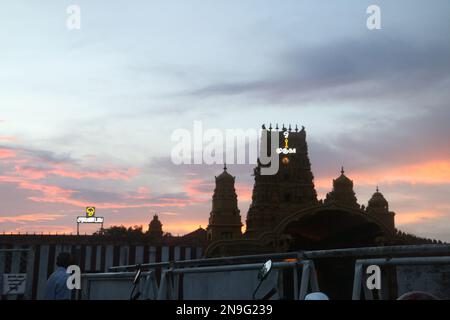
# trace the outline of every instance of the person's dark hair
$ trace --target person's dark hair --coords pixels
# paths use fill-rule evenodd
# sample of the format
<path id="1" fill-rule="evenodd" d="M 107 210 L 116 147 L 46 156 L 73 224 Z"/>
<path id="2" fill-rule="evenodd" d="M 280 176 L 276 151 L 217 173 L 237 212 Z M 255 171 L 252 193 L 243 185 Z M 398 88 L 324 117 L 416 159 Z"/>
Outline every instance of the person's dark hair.
<path id="1" fill-rule="evenodd" d="M 67 268 L 72 264 L 72 257 L 70 253 L 66 252 L 63 252 L 58 255 L 56 263 L 57 266 Z"/>
<path id="2" fill-rule="evenodd" d="M 397 300 L 439 300 L 439 298 L 430 293 L 426 292 L 416 291 L 411 291 L 413 292 L 408 292 L 399 297 Z"/>

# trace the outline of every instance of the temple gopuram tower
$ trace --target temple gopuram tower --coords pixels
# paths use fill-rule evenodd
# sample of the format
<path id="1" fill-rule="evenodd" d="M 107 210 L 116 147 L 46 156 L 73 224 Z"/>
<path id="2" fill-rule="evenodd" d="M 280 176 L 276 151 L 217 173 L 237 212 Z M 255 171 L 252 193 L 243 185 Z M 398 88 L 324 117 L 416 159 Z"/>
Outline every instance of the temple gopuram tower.
<path id="1" fill-rule="evenodd" d="M 226 165 L 222 174 L 215 178 L 216 185 L 212 199 L 212 210 L 210 214 L 209 223 L 207 230 L 208 240 L 212 241 L 224 239 L 239 239 L 242 235 L 241 229 L 242 225 L 240 211 L 238 208 L 237 195 L 235 189 L 235 178 L 227 172 Z"/>
<path id="2" fill-rule="evenodd" d="M 253 238 L 262 233 L 271 230 L 279 223 L 281 219 L 302 209 L 316 205 L 318 202 L 313 180 L 314 178 L 311 169 L 311 164 L 309 159 L 305 128 L 299 130 L 297 126 L 293 130 L 289 124 L 289 129 L 284 126 L 279 129 L 278 124 L 274 130 L 271 125 L 268 129 L 263 125 L 263 133 L 261 136 L 261 144 L 266 138 L 270 147 L 271 132 L 276 131 L 279 135 L 279 147 L 283 148 L 287 146 L 291 149 L 295 149 L 295 153 L 279 153 L 279 169 L 277 173 L 273 175 L 262 175 L 261 172 L 262 163 L 258 160 L 258 166 L 254 169 L 254 177 L 255 181 L 253 189 L 252 200 L 247 217 L 247 224 L 246 237 Z"/>

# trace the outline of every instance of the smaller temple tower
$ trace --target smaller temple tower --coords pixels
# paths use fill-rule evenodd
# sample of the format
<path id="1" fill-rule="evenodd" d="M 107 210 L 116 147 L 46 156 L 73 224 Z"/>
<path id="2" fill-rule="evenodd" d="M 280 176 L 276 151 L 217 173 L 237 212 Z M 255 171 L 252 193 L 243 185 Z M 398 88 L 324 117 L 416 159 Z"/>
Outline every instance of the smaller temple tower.
<path id="1" fill-rule="evenodd" d="M 353 189 L 353 181 L 348 178 L 345 174 L 344 168 L 342 166 L 341 174 L 338 178 L 333 180 L 333 190 L 329 193 L 327 195 L 325 200 L 325 204 L 332 203 L 334 202 L 340 204 L 350 207 L 355 208 L 360 208 L 359 204 L 357 203 L 357 199 L 355 193 Z"/>
<path id="2" fill-rule="evenodd" d="M 395 213 L 390 211 L 389 210 L 389 206 L 388 202 L 385 198 L 382 193 L 379 192 L 379 188 L 377 187 L 376 191 L 368 202 L 367 213 L 375 217 L 379 220 L 394 234 L 395 228 L 395 223 L 394 219 Z"/>
<path id="3" fill-rule="evenodd" d="M 226 165 L 225 164 L 224 171 L 217 177 L 215 177 L 215 181 L 216 185 L 212 199 L 212 210 L 210 214 L 209 223 L 207 230 L 208 241 L 214 241 L 222 239 L 236 239 L 242 236 L 241 230 L 242 226 L 240 211 L 238 207 L 237 195 L 235 189 L 235 178 L 228 173 Z"/>
<path id="4" fill-rule="evenodd" d="M 148 235 L 153 237 L 156 238 L 161 238 L 163 235 L 162 224 L 159 219 L 157 214 L 155 214 L 152 221 L 149 224 Z"/>

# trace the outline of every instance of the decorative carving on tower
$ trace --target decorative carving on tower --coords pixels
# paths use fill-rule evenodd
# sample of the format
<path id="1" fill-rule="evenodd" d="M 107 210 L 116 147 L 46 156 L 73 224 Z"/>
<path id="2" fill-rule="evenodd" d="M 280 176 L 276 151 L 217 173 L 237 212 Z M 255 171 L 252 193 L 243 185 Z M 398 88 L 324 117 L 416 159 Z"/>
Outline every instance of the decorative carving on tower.
<path id="1" fill-rule="evenodd" d="M 239 239 L 242 235 L 241 229 L 242 225 L 240 211 L 238 207 L 237 195 L 235 189 L 235 178 L 228 173 L 226 165 L 222 174 L 215 178 L 216 185 L 212 199 L 212 210 L 210 214 L 209 223 L 207 228 L 208 240 L 212 241 L 224 239 Z"/>
<path id="2" fill-rule="evenodd" d="M 369 200 L 368 205 L 366 210 L 368 214 L 374 216 L 384 224 L 391 232 L 395 232 L 395 224 L 394 217 L 396 213 L 389 211 L 389 206 L 388 202 L 385 198 L 382 193 L 379 192 L 379 188 L 377 187 L 376 191 L 373 195 L 371 199 Z"/>
<path id="3" fill-rule="evenodd" d="M 353 189 L 353 181 L 348 178 L 345 174 L 344 168 L 342 166 L 341 174 L 338 178 L 333 180 L 333 190 L 326 195 L 325 204 L 334 203 L 345 205 L 349 207 L 360 208 L 359 204 L 357 203 L 357 199 L 355 193 Z"/>
<path id="4" fill-rule="evenodd" d="M 257 166 L 254 170 L 254 177 L 255 181 L 253 189 L 252 200 L 247 217 L 247 224 L 246 237 L 253 238 L 265 231 L 272 230 L 280 221 L 283 218 L 302 209 L 316 205 L 318 203 L 317 196 L 313 181 L 314 178 L 311 169 L 306 140 L 306 133 L 304 127 L 299 132 L 297 124 L 295 132 L 290 124 L 287 129 L 284 124 L 279 132 L 279 145 L 281 149 L 286 144 L 284 132 L 288 132 L 288 142 L 289 148 L 296 148 L 296 153 L 285 154 L 281 153 L 279 156 L 279 171 L 274 175 L 261 175 L 261 167 L 263 167 L 259 160 Z M 261 141 L 267 136 L 269 147 L 271 135 L 264 127 Z M 275 129 L 279 130 L 277 123 Z M 269 125 L 269 131 L 273 130 Z"/>

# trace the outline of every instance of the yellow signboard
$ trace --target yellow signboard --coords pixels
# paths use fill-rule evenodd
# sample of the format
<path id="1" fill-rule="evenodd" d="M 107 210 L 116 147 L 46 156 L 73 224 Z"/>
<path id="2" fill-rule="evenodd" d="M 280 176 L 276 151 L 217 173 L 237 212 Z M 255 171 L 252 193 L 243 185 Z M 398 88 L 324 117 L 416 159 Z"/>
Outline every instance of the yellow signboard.
<path id="1" fill-rule="evenodd" d="M 94 217 L 95 215 L 95 207 L 86 207 L 86 216 L 89 217 Z"/>

